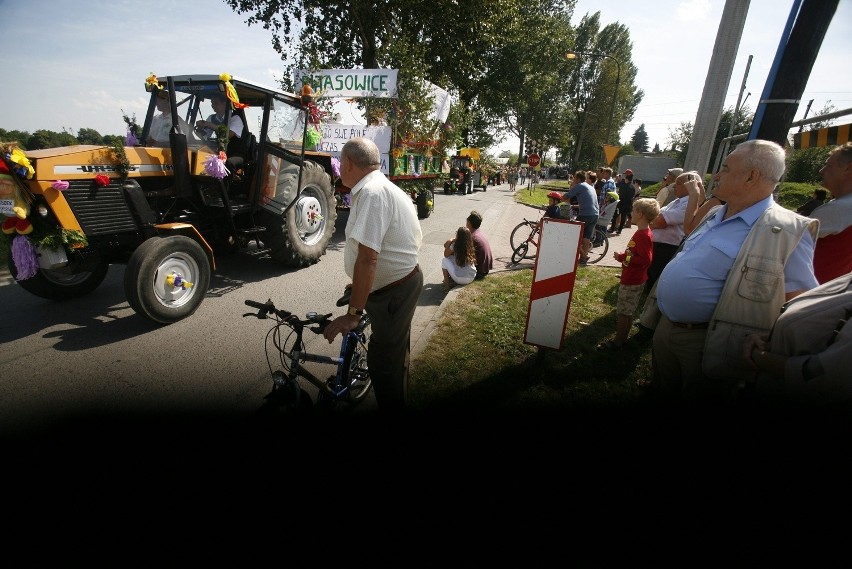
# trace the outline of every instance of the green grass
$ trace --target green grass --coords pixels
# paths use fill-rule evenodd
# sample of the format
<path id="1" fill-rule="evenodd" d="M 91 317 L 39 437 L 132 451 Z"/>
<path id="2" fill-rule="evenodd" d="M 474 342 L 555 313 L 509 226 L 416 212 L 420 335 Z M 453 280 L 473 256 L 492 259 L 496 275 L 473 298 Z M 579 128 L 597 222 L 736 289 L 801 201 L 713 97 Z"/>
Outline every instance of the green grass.
<path id="1" fill-rule="evenodd" d="M 620 270 L 606 267 L 579 267 L 562 348 L 553 350 L 523 343 L 532 275 L 531 270 L 495 274 L 464 287 L 439 321 L 423 353 L 412 364 L 412 405 L 415 410 L 449 412 L 476 409 L 478 413 L 500 414 L 519 411 L 611 409 L 634 405 L 642 400 L 641 390 L 636 385 L 637 378 L 650 377 L 650 343 L 631 338 L 629 347 L 619 352 L 599 352 L 595 346 L 613 335 L 615 328 L 615 308 Z"/>

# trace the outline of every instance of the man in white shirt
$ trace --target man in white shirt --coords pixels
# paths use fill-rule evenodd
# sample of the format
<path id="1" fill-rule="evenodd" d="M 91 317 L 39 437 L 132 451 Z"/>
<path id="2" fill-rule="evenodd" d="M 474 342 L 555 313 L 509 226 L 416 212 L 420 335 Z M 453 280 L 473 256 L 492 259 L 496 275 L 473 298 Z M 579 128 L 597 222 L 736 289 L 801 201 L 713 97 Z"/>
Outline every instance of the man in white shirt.
<path id="1" fill-rule="evenodd" d="M 404 411 L 408 398 L 410 342 L 411 324 L 423 284 L 423 275 L 418 264 L 418 255 L 422 240 L 422 232 L 415 208 L 408 194 L 391 182 L 380 170 L 381 156 L 375 142 L 366 138 L 352 138 L 343 146 L 340 158 L 340 178 L 344 185 L 351 188 L 351 205 L 345 232 L 344 264 L 346 273 L 352 280 L 350 302 L 348 313 L 333 320 L 324 330 L 324 337 L 330 342 L 339 334 L 346 334 L 358 325 L 361 314 L 366 310 L 370 315 L 372 331 L 368 348 L 368 364 L 379 411 L 393 413 Z"/>
<path id="2" fill-rule="evenodd" d="M 169 146 L 170 142 L 169 136 L 172 126 L 171 108 L 168 91 L 160 91 L 157 96 L 156 103 L 156 107 L 160 114 L 153 116 L 147 139 L 148 145 L 155 146 Z M 185 120 L 178 116 L 178 121 L 182 133 L 192 138 L 192 129 Z"/>
<path id="3" fill-rule="evenodd" d="M 655 196 L 661 209 L 662 208 L 675 199 L 675 185 L 674 183 L 677 177 L 681 175 L 684 171 L 680 168 L 673 168 L 668 170 L 666 175 L 661 182 L 661 188 Z"/>
<path id="4" fill-rule="evenodd" d="M 649 292 L 667 264 L 672 259 L 684 237 L 684 223 L 688 202 L 688 192 L 684 184 L 691 175 L 697 177 L 696 173 L 679 174 L 672 185 L 674 189 L 674 199 L 660 209 L 660 213 L 651 223 L 653 246 L 652 260 L 648 270 L 648 279 L 645 286 L 645 293 Z"/>

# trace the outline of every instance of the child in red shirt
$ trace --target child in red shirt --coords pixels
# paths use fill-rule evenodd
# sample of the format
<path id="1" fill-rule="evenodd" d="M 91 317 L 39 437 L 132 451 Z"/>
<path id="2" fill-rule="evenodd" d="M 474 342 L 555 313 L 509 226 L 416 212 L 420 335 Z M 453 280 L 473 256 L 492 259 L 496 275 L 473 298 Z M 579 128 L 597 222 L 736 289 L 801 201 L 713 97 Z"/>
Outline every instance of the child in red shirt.
<path id="1" fill-rule="evenodd" d="M 638 227 L 628 243 L 627 249 L 623 253 L 613 252 L 613 258 L 622 264 L 622 269 L 617 304 L 617 323 L 615 337 L 597 347 L 601 350 L 620 350 L 627 340 L 635 312 L 648 277 L 648 269 L 651 263 L 653 250 L 652 231 L 649 226 L 650 222 L 659 215 L 659 205 L 655 198 L 638 198 L 633 203 L 631 215 L 633 221 Z"/>

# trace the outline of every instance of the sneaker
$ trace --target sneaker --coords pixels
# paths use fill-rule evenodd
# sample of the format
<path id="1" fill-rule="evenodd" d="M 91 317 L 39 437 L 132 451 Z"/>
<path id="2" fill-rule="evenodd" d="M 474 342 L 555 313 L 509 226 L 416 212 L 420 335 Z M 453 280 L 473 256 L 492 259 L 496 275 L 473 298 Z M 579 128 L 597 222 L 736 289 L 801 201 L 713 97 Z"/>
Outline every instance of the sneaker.
<path id="1" fill-rule="evenodd" d="M 588 264 L 589 257 L 581 257 L 579 261 L 579 264 L 584 266 Z"/>

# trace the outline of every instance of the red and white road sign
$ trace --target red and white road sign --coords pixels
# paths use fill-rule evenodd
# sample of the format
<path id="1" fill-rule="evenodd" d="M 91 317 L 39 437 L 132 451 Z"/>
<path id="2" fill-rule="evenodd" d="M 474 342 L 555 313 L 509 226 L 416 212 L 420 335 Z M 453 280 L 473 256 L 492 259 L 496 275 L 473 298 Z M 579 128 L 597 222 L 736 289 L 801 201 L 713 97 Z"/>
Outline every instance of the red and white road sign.
<path id="1" fill-rule="evenodd" d="M 533 168 L 537 167 L 540 163 L 540 156 L 537 154 L 533 153 L 528 156 L 528 166 L 532 167 Z"/>
<path id="2" fill-rule="evenodd" d="M 565 220 L 544 218 L 541 222 L 540 241 L 533 274 L 524 343 L 561 350 L 563 338 L 568 316 L 576 274 L 577 256 L 582 236 L 583 223 Z"/>

